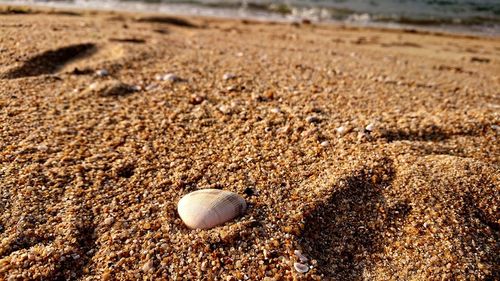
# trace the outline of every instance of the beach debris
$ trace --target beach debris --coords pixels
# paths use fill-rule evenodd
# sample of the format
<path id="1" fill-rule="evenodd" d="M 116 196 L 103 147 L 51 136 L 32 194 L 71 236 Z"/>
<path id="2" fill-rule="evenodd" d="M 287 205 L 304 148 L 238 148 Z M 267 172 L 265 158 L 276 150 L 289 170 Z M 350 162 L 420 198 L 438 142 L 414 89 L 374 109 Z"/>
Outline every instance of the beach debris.
<path id="1" fill-rule="evenodd" d="M 222 224 L 242 214 L 246 211 L 247 205 L 244 199 L 239 195 L 229 191 L 214 189 L 205 189 L 201 190 L 197 190 L 182 197 L 178 204 L 178 213 L 184 223 L 191 229 L 208 229 Z"/>
<path id="2" fill-rule="evenodd" d="M 317 123 L 321 122 L 321 119 L 319 117 L 311 115 L 311 116 L 306 117 L 306 122 L 311 123 Z"/>
<path id="3" fill-rule="evenodd" d="M 235 74 L 231 73 L 225 73 L 223 76 L 223 80 L 229 80 L 233 79 L 237 77 Z"/>
<path id="4" fill-rule="evenodd" d="M 303 263 L 306 263 L 308 260 L 309 259 L 305 256 L 303 254 L 300 250 L 295 250 L 294 253 L 297 258 Z"/>
<path id="5" fill-rule="evenodd" d="M 109 75 L 109 74 L 108 70 L 104 69 L 100 69 L 96 71 L 96 75 L 100 77 L 104 77 Z"/>
<path id="6" fill-rule="evenodd" d="M 118 80 L 111 80 L 107 81 L 99 82 L 92 83 L 89 87 L 89 92 L 94 92 L 103 97 L 116 96 L 123 96 L 140 90 L 140 86 L 134 86 L 126 84 Z"/>
<path id="7" fill-rule="evenodd" d="M 296 262 L 294 264 L 294 268 L 297 272 L 302 273 L 307 273 L 309 270 L 309 266 L 305 264 Z"/>

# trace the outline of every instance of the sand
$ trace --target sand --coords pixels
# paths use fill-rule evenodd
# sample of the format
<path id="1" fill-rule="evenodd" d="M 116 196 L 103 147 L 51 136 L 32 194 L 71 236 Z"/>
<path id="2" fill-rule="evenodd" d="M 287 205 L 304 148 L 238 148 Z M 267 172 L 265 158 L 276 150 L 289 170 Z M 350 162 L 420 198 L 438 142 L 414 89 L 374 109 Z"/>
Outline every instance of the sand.
<path id="1" fill-rule="evenodd" d="M 500 39 L 402 30 L 367 29 L 313 24 L 296 24 L 104 12 L 14 8 L 2 7 L 0 18 L 0 280 L 367 280 L 499 280 L 500 248 L 500 171 Z M 184 194 L 203 188 L 219 188 L 242 194 L 250 206 L 244 216 L 211 230 L 189 230 L 179 218 L 175 205 Z M 309 271 L 299 274 L 294 268 L 299 250 Z"/>

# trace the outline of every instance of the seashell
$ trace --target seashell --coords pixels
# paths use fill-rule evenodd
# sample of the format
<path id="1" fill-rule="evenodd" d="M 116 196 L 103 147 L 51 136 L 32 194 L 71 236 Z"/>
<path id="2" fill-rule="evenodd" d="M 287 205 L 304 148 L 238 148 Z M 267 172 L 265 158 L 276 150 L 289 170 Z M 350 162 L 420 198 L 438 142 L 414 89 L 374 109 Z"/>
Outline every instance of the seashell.
<path id="1" fill-rule="evenodd" d="M 294 268 L 297 272 L 301 273 L 305 273 L 309 271 L 309 267 L 308 265 L 296 262 L 294 264 Z"/>
<path id="2" fill-rule="evenodd" d="M 233 79 L 237 77 L 235 74 L 229 73 L 225 73 L 223 76 L 223 80 L 229 80 Z"/>
<path id="3" fill-rule="evenodd" d="M 222 224 L 244 213 L 247 206 L 245 201 L 242 197 L 235 193 L 228 191 L 213 189 L 203 189 L 188 194 L 181 198 L 178 204 L 178 213 L 184 223 L 191 229 L 208 229 Z"/>

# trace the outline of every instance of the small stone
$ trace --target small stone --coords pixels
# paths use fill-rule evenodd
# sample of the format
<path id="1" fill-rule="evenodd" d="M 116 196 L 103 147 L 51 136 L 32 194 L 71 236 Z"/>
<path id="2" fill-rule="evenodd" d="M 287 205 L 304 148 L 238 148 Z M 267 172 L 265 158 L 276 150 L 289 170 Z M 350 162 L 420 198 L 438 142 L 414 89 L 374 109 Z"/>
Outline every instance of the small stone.
<path id="1" fill-rule="evenodd" d="M 342 126 L 339 127 L 335 129 L 338 134 L 342 136 L 346 134 L 348 131 L 346 127 Z"/>
<path id="2" fill-rule="evenodd" d="M 162 76 L 160 75 L 156 75 L 155 78 L 156 80 L 172 82 L 179 82 L 183 80 L 178 76 L 172 73 L 168 73 Z"/>
<path id="3" fill-rule="evenodd" d="M 271 109 L 271 113 L 272 112 L 277 114 L 281 112 L 280 108 L 279 107 L 275 107 Z"/>
<path id="4" fill-rule="evenodd" d="M 225 105 L 220 105 L 217 109 L 224 114 L 228 115 L 229 114 L 231 113 L 231 108 L 229 106 Z"/>
<path id="5" fill-rule="evenodd" d="M 149 261 L 147 262 L 143 265 L 142 270 L 145 272 L 149 272 L 153 270 L 153 261 Z"/>
<path id="6" fill-rule="evenodd" d="M 117 80 L 111 80 L 109 81 L 104 81 L 101 83 L 96 82 L 91 84 L 89 87 L 89 92 L 96 92 L 100 96 L 104 97 L 117 96 L 124 96 L 136 91 L 138 91 L 138 87 L 129 85 Z"/>
<path id="7" fill-rule="evenodd" d="M 104 69 L 100 69 L 96 71 L 96 75 L 100 77 L 108 76 L 109 74 L 108 70 Z"/>
<path id="8" fill-rule="evenodd" d="M 44 144 L 40 144 L 42 145 L 38 145 L 37 148 L 40 152 L 41 151 L 46 152 L 48 150 L 48 146 Z"/>
<path id="9" fill-rule="evenodd" d="M 135 85 L 131 86 L 131 89 L 134 91 L 141 91 L 142 89 L 143 88 L 139 85 Z"/>
<path id="10" fill-rule="evenodd" d="M 294 264 L 294 268 L 297 272 L 302 273 L 307 273 L 309 270 L 309 266 L 305 265 L 307 264 L 303 264 L 301 263 L 295 262 Z"/>
<path id="11" fill-rule="evenodd" d="M 106 225 L 110 225 L 114 223 L 114 219 L 113 217 L 109 217 L 105 219 L 103 223 Z"/>
<path id="12" fill-rule="evenodd" d="M 158 84 L 154 83 L 150 83 L 152 84 L 147 85 L 145 89 L 147 91 L 153 90 L 154 89 L 158 87 Z"/>
<path id="13" fill-rule="evenodd" d="M 237 77 L 235 74 L 229 73 L 225 73 L 223 76 L 223 80 L 229 80 L 233 79 Z"/>
<path id="14" fill-rule="evenodd" d="M 203 96 L 192 94 L 194 95 L 191 95 L 189 102 L 190 104 L 195 105 L 201 104 L 204 100 L 205 98 Z"/>
<path id="15" fill-rule="evenodd" d="M 368 124 L 365 128 L 366 131 L 371 132 L 374 130 L 374 125 L 375 124 L 372 123 Z"/>
<path id="16" fill-rule="evenodd" d="M 319 144 L 324 147 L 330 146 L 328 145 L 330 144 L 329 141 L 323 141 Z"/>
<path id="17" fill-rule="evenodd" d="M 306 122 L 311 123 L 319 123 L 321 121 L 320 118 L 319 118 L 316 116 L 309 116 L 305 118 Z"/>

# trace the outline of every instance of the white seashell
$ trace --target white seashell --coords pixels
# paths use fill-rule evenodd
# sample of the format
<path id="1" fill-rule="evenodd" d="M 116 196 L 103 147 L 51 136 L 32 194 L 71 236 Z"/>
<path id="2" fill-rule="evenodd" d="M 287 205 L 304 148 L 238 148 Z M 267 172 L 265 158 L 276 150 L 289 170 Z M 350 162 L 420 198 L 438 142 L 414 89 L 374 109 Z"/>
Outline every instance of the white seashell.
<path id="1" fill-rule="evenodd" d="M 155 75 L 155 79 L 157 80 L 164 81 L 173 82 L 177 82 L 182 81 L 182 78 L 172 73 L 168 73 L 164 75 Z"/>
<path id="2" fill-rule="evenodd" d="M 231 73 L 225 73 L 223 76 L 223 80 L 230 80 L 236 78 L 236 75 Z"/>
<path id="3" fill-rule="evenodd" d="M 372 123 L 368 124 L 365 128 L 366 131 L 372 132 L 374 129 L 374 125 L 375 124 Z"/>
<path id="4" fill-rule="evenodd" d="M 271 109 L 271 113 L 272 112 L 277 114 L 282 112 L 281 111 L 279 107 L 275 107 Z"/>
<path id="5" fill-rule="evenodd" d="M 235 193 L 228 191 L 213 189 L 203 189 L 188 194 L 181 198 L 178 204 L 178 212 L 182 220 L 189 228 L 196 229 L 208 229 L 222 224 L 244 213 L 247 206 L 245 201 L 242 197 Z"/>
<path id="6" fill-rule="evenodd" d="M 309 271 L 309 266 L 301 263 L 295 262 L 294 264 L 294 268 L 297 272 L 301 273 L 305 273 Z"/>
<path id="7" fill-rule="evenodd" d="M 326 147 L 330 144 L 329 141 L 322 141 L 320 144 L 321 146 Z"/>

